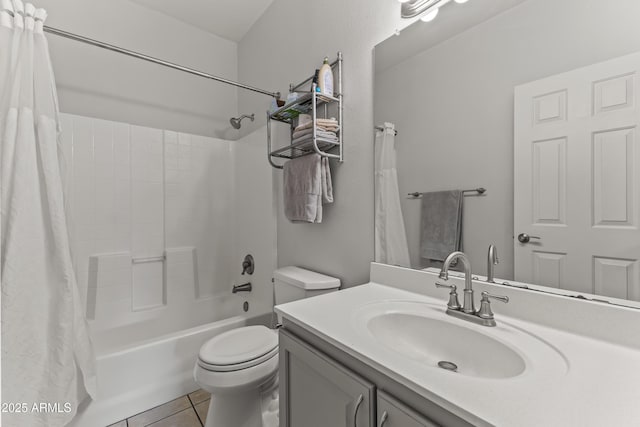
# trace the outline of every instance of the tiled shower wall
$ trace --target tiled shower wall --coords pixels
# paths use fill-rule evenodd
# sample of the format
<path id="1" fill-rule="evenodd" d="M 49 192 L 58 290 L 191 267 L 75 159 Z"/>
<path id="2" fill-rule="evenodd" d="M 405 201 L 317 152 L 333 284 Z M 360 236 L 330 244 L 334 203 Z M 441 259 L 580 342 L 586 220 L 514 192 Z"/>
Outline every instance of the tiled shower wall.
<path id="1" fill-rule="evenodd" d="M 271 173 L 259 148 L 264 139 L 253 134 L 243 143 L 160 130 L 72 115 L 63 114 L 61 140 L 65 161 L 65 183 L 74 261 L 81 294 L 86 304 L 86 313 L 94 329 L 109 329 L 147 320 L 166 319 L 168 313 L 179 321 L 171 327 L 186 327 L 220 318 L 222 309 L 211 302 L 220 299 L 239 307 L 230 292 L 232 285 L 239 280 L 240 246 L 256 247 L 269 256 L 262 256 L 263 268 L 274 264 L 276 258 L 271 254 L 275 236 L 275 221 L 272 217 Z M 246 161 L 261 159 L 261 166 L 247 174 L 252 182 L 245 183 L 243 205 L 261 199 L 260 213 L 246 220 L 261 228 L 249 239 L 239 228 L 235 207 L 235 152 L 233 144 L 240 144 Z M 265 308 L 271 301 L 260 301 Z M 251 195 L 251 190 L 263 193 Z M 193 313 L 198 306 L 201 313 Z"/>

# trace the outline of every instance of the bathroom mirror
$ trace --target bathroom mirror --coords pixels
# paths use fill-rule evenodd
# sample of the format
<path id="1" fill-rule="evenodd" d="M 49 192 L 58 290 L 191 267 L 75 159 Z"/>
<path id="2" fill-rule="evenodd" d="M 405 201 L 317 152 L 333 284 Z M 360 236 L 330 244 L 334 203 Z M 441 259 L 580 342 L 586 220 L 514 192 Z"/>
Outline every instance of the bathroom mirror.
<path id="1" fill-rule="evenodd" d="M 394 140 L 400 209 L 412 268 L 438 267 L 438 263 L 421 257 L 422 197 L 408 194 L 486 188 L 484 195 L 471 191 L 463 196 L 462 250 L 469 255 L 474 275 L 487 275 L 488 245 L 496 245 L 500 262 L 495 267 L 496 281 L 517 285 L 519 281 L 537 289 L 640 307 L 640 110 L 638 93 L 640 86 L 640 2 L 633 0 L 472 0 L 463 4 L 448 2 L 432 22 L 418 21 L 375 47 L 374 125 L 393 124 L 398 136 L 390 129 L 376 132 L 376 150 L 378 154 L 383 133 Z M 393 217 L 393 195 L 388 194 L 390 176 L 378 174 L 376 186 L 376 233 L 398 226 Z M 385 255 L 376 247 L 376 259 L 385 263 Z"/>

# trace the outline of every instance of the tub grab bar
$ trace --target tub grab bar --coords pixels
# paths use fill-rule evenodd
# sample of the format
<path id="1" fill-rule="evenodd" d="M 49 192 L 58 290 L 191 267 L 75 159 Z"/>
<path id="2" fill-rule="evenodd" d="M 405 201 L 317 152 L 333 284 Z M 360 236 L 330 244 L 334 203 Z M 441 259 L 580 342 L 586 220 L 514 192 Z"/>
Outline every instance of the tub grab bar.
<path id="1" fill-rule="evenodd" d="M 164 262 L 166 259 L 166 255 L 161 255 L 163 256 L 149 257 L 132 258 L 132 263 L 135 264 L 147 263 L 156 262 Z"/>

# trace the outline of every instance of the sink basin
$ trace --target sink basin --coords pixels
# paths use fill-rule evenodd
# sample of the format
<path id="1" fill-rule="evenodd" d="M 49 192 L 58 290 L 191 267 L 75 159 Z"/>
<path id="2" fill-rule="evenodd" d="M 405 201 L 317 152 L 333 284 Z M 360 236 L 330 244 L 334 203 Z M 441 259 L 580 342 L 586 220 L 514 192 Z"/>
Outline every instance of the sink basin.
<path id="1" fill-rule="evenodd" d="M 493 378 L 504 378 L 517 376 L 525 370 L 525 361 L 518 353 L 499 341 L 465 327 L 456 325 L 446 321 L 438 320 L 413 314 L 389 313 L 373 317 L 368 323 L 367 327 L 380 343 L 392 350 L 412 359 L 437 367 L 439 362 L 447 368 L 464 375 Z M 456 368 L 446 362 L 454 364 Z"/>
<path id="2" fill-rule="evenodd" d="M 533 367 L 532 359 L 551 363 L 555 366 L 551 370 L 559 374 L 567 371 L 566 362 L 556 349 L 524 331 L 506 324 L 498 319 L 499 326 L 495 327 L 480 326 L 448 316 L 444 312 L 444 308 L 440 309 L 431 304 L 403 301 L 391 301 L 372 304 L 363 307 L 354 314 L 355 326 L 389 351 L 421 367 L 438 370 L 446 374 L 487 379 L 505 379 L 519 376 L 531 371 Z"/>

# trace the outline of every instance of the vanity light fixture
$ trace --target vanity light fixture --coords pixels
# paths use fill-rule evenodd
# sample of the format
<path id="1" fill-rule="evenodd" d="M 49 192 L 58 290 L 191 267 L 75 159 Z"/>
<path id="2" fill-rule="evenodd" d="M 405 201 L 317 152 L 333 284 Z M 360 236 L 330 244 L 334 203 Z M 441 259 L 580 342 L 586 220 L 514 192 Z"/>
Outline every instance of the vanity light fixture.
<path id="1" fill-rule="evenodd" d="M 401 10 L 401 17 L 407 19 L 418 17 L 425 22 L 429 22 L 433 20 L 437 17 L 440 8 L 450 2 L 452 0 L 398 0 L 402 3 Z M 455 0 L 456 3 L 465 3 L 469 0 Z"/>

